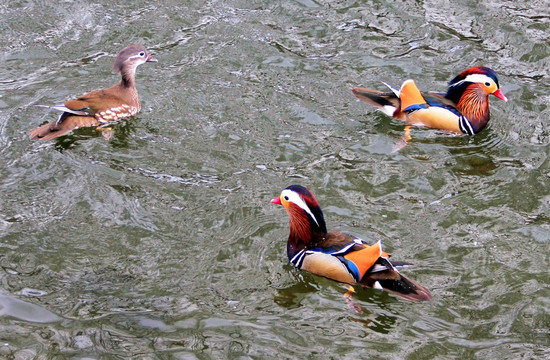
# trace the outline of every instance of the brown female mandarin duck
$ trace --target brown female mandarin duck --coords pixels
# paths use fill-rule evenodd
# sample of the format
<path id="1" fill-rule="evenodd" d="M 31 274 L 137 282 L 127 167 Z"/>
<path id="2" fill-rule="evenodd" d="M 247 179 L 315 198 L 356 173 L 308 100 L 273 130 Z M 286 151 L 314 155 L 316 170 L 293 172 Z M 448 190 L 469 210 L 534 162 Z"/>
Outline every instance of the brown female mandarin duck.
<path id="1" fill-rule="evenodd" d="M 507 98 L 500 89 L 497 74 L 489 67 L 475 66 L 463 72 L 450 81 L 446 94 L 431 92 L 426 93 L 420 92 L 413 80 L 408 80 L 403 83 L 399 91 L 386 84 L 392 92 L 382 92 L 375 90 L 360 88 L 351 89 L 354 95 L 363 101 L 378 108 L 386 114 L 411 125 L 424 126 L 453 132 L 459 134 L 474 135 L 483 129 L 487 124 L 490 118 L 489 103 L 489 95 L 493 95 L 506 102 Z"/>
<path id="2" fill-rule="evenodd" d="M 106 89 L 96 90 L 85 94 L 73 100 L 69 100 L 62 104 L 54 105 L 41 105 L 61 112 L 57 120 L 34 129 L 29 134 L 32 139 L 47 140 L 61 136 L 81 127 L 101 127 L 125 118 L 136 115 L 140 111 L 141 107 L 135 83 L 135 75 L 137 67 L 144 63 L 158 61 L 147 53 L 146 49 L 140 45 L 134 44 L 126 47 L 119 53 L 115 60 L 113 70 L 121 74 L 121 80 L 113 86 Z"/>
<path id="3" fill-rule="evenodd" d="M 300 269 L 344 283 L 360 285 L 386 291 L 413 301 L 427 301 L 433 299 L 430 291 L 400 273 L 399 269 L 414 265 L 408 262 L 390 262 L 388 253 L 382 251 L 380 241 L 373 245 L 369 245 L 359 238 L 340 232 L 327 232 L 323 214 L 317 201 L 311 192 L 303 186 L 297 185 L 292 185 L 283 190 L 278 198 L 271 200 L 272 203 L 281 205 L 287 210 L 290 220 L 290 233 L 287 245 L 287 254 L 291 264 Z"/>

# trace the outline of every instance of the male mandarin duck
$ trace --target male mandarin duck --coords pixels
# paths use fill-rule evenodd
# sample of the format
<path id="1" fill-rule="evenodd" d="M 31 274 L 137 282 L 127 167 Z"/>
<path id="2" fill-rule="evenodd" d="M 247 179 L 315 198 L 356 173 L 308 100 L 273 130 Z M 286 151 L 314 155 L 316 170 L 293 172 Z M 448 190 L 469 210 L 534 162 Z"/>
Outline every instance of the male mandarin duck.
<path id="1" fill-rule="evenodd" d="M 106 89 L 96 90 L 85 94 L 73 100 L 69 100 L 62 104 L 52 105 L 37 105 L 47 107 L 61 112 L 57 120 L 34 129 L 29 134 L 32 139 L 46 140 L 58 137 L 66 134 L 77 128 L 95 126 L 99 129 L 109 124 L 139 113 L 141 107 L 135 83 L 135 74 L 138 66 L 147 62 L 157 62 L 157 60 L 149 55 L 144 47 L 133 43 L 121 50 L 115 60 L 113 68 L 115 72 L 120 73 L 121 79 L 117 84 Z"/>
<path id="2" fill-rule="evenodd" d="M 382 251 L 380 241 L 373 245 L 369 245 L 359 238 L 340 232 L 327 232 L 323 214 L 321 209 L 314 195 L 305 187 L 298 185 L 292 185 L 283 190 L 279 196 L 270 202 L 283 206 L 287 210 L 290 220 L 290 233 L 287 245 L 287 254 L 291 264 L 300 269 L 343 283 L 360 285 L 386 291 L 413 301 L 427 301 L 433 299 L 430 291 L 401 274 L 398 269 L 414 265 L 408 262 L 394 262 L 389 260 L 390 254 Z"/>
<path id="3" fill-rule="evenodd" d="M 351 89 L 354 95 L 363 101 L 378 108 L 386 114 L 411 125 L 424 126 L 453 132 L 459 134 L 474 135 L 483 129 L 487 124 L 490 118 L 489 103 L 489 95 L 493 95 L 506 102 L 507 98 L 500 89 L 497 74 L 491 68 L 480 66 L 475 66 L 463 72 L 450 81 L 446 94 L 431 92 L 420 92 L 413 80 L 404 81 L 399 91 L 384 83 L 393 92 L 384 92 L 362 88 Z"/>

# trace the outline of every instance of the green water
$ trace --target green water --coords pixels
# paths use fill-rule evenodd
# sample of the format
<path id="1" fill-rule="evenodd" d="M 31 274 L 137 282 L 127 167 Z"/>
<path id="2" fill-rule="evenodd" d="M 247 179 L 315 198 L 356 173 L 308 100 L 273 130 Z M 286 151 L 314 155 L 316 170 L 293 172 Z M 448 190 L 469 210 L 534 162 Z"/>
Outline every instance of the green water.
<path id="1" fill-rule="evenodd" d="M 549 41 L 550 11 L 547 2 L 480 2 L 292 1 L 94 2 L 11 1 L 0 5 L 0 358 L 13 359 L 451 359 L 544 359 L 550 357 L 549 245 L 550 215 Z M 329 230 L 344 230 L 374 242 L 380 239 L 395 259 L 415 261 L 416 267 L 405 273 L 432 291 L 433 302 L 413 303 L 369 289 L 358 289 L 354 298 L 364 313 L 352 313 L 343 302 L 344 286 L 291 268 L 285 255 L 289 220 L 284 210 L 268 202 L 285 187 L 296 182 L 311 189 L 323 207 Z M 472 65 L 486 65 L 496 70 L 508 104 L 492 97 L 490 126 L 474 137 L 459 137 L 428 129 L 414 129 L 411 144 L 396 154 L 391 151 L 403 133 L 403 127 L 354 98 L 350 88 L 361 86 L 383 89 L 382 80 L 397 86 L 410 77 L 424 90 L 445 91 L 447 81 Z M 140 66 L 136 77 L 143 111 L 136 117 L 118 124 L 109 142 L 93 129 L 83 129 L 50 142 L 30 142 L 27 132 L 57 115 L 31 105 L 57 102 L 118 81 L 110 69 L 118 51 L 129 43 L 142 43 L 159 62 Z"/>

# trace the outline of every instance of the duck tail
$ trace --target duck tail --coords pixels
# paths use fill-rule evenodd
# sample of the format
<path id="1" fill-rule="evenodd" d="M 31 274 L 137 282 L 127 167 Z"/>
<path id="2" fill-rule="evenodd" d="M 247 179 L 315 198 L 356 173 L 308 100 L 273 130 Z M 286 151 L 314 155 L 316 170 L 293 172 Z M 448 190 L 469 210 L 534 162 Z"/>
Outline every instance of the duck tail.
<path id="1" fill-rule="evenodd" d="M 398 112 L 401 107 L 400 104 L 400 100 L 393 90 L 391 93 L 387 92 L 383 92 L 375 90 L 364 88 L 353 88 L 352 91 L 354 95 L 362 101 L 370 105 L 374 106 L 383 112 L 387 115 L 392 117 Z"/>
<path id="2" fill-rule="evenodd" d="M 432 295 L 428 289 L 413 281 L 403 275 L 395 269 L 389 269 L 384 271 L 369 274 L 368 278 L 363 280 L 361 283 L 372 288 L 386 291 L 411 301 L 428 301 L 432 300 Z"/>
<path id="3" fill-rule="evenodd" d="M 60 123 L 58 120 L 48 123 L 36 128 L 29 132 L 29 135 L 32 140 L 48 140 L 65 135 L 70 132 L 80 127 L 99 126 L 102 124 L 93 116 L 81 116 L 71 115 L 63 118 L 63 119 Z"/>
<path id="4" fill-rule="evenodd" d="M 414 265 L 409 262 L 391 262 L 385 257 L 381 257 L 373 267 L 364 277 L 361 281 L 361 284 L 380 290 L 383 290 L 412 301 L 428 301 L 432 300 L 432 296 L 429 290 L 400 273 L 398 269 L 406 268 Z"/>

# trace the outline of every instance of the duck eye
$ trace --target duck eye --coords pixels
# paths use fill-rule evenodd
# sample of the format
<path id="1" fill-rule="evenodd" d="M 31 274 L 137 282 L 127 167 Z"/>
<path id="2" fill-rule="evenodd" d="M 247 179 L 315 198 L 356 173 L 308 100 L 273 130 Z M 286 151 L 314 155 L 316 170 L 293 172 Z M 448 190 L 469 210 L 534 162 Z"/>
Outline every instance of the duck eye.
<path id="1" fill-rule="evenodd" d="M 489 87 L 490 85 L 490 83 L 489 82 L 485 82 L 485 86 Z"/>
<path id="2" fill-rule="evenodd" d="M 288 196 L 284 196 L 284 198 L 287 202 L 289 199 L 289 197 Z"/>
<path id="3" fill-rule="evenodd" d="M 144 52 L 140 52 L 139 54 L 142 58 L 145 54 Z"/>

